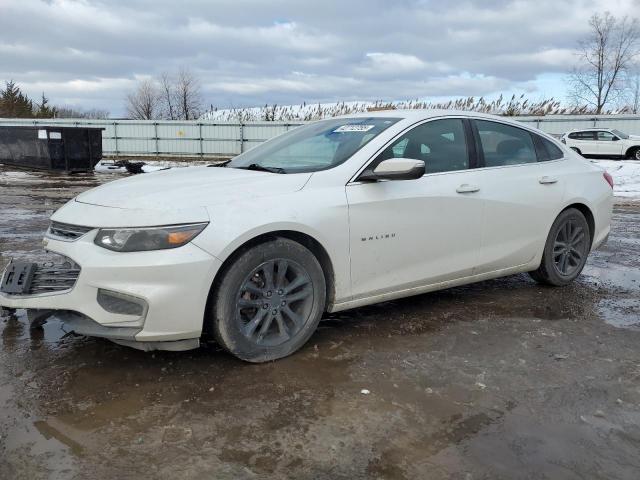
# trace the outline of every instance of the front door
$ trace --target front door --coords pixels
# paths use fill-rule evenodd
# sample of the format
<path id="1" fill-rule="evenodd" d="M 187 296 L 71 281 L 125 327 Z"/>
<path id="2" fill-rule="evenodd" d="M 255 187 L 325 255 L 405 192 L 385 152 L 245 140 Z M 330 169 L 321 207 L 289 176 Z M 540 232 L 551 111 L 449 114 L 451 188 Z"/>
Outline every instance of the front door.
<path id="1" fill-rule="evenodd" d="M 476 172 L 471 168 L 476 157 L 470 154 L 467 141 L 470 130 L 461 118 L 449 118 L 429 121 L 411 129 L 397 139 L 373 161 L 372 166 L 392 156 L 424 160 L 427 174 L 418 180 L 382 181 L 370 183 L 354 182 L 346 187 L 349 206 L 352 289 L 355 299 L 457 279 L 471 275 L 478 259 L 478 247 L 480 239 L 483 204 L 476 196 Z"/>
<path id="2" fill-rule="evenodd" d="M 620 142 L 619 138 L 611 132 L 607 131 L 598 131 L 596 145 L 597 143 L 597 154 L 601 156 L 607 156 L 614 157 L 618 156 L 622 154 L 622 142 Z"/>

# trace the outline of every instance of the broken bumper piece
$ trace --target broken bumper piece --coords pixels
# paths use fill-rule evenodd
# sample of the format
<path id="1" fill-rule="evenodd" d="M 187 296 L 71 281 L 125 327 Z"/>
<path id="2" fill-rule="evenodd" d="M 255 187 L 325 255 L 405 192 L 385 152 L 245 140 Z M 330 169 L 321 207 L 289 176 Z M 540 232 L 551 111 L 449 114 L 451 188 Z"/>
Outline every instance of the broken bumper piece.
<path id="1" fill-rule="evenodd" d="M 55 261 L 32 264 L 28 262 L 14 262 L 3 272 L 0 293 L 0 307 L 10 310 L 26 308 L 28 318 L 36 326 L 41 325 L 51 314 L 62 320 L 65 331 L 108 339 L 120 344 L 144 350 L 184 350 L 199 347 L 208 290 L 221 262 L 195 245 L 189 244 L 173 250 L 121 253 L 112 252 L 93 244 L 94 230 L 72 242 L 49 239 L 47 250 L 60 256 Z"/>
<path id="2" fill-rule="evenodd" d="M 63 331 L 87 336 L 105 338 L 122 345 L 145 351 L 161 350 L 180 351 L 198 348 L 200 343 L 198 338 L 171 341 L 153 342 L 142 342 L 136 341 L 136 335 L 143 329 L 138 327 L 106 327 L 95 322 L 86 316 L 72 312 L 61 312 L 56 314 L 56 317 L 63 321 Z"/>

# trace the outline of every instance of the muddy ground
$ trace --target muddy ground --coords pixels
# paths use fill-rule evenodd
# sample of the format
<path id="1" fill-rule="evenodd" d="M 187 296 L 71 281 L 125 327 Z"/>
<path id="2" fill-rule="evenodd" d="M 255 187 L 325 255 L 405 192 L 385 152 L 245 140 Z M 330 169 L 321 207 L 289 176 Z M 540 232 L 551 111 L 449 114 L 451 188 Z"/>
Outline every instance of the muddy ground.
<path id="1" fill-rule="evenodd" d="M 327 316 L 307 347 L 288 359 L 265 365 L 246 365 L 211 345 L 186 353 L 143 353 L 99 339 L 65 336 L 55 318 L 41 330 L 29 330 L 23 311 L 0 320 L 0 477 L 7 479 L 71 478 L 114 479 L 170 478 L 191 479 L 348 479 L 371 478 L 398 479 L 636 479 L 640 477 L 640 208 L 616 207 L 613 234 L 606 248 L 593 254 L 584 273 L 574 285 L 563 289 L 541 288 L 524 274 Z M 68 198 L 113 176 L 60 176 L 0 170 L 0 263 L 10 256 L 30 256 L 39 251 L 48 216 Z"/>

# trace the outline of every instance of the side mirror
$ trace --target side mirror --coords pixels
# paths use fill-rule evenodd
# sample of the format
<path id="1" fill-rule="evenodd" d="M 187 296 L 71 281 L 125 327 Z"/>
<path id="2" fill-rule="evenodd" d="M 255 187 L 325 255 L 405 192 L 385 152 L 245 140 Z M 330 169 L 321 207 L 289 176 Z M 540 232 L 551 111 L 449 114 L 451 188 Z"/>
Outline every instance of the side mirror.
<path id="1" fill-rule="evenodd" d="M 425 173 L 425 163 L 421 160 L 402 158 L 392 158 L 380 162 L 374 170 L 367 169 L 357 178 L 360 181 L 395 180 L 409 180 L 421 178 Z"/>
<path id="2" fill-rule="evenodd" d="M 613 138 L 612 136 L 612 141 L 619 141 L 620 139 L 618 137 L 614 136 Z"/>

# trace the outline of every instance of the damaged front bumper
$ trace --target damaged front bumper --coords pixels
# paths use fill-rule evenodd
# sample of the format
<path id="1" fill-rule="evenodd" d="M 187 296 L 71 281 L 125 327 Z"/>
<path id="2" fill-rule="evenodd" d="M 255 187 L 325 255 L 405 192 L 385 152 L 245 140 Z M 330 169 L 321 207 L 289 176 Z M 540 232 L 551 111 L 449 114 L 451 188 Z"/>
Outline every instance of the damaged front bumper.
<path id="1" fill-rule="evenodd" d="M 185 350 L 199 345 L 209 288 L 220 264 L 217 259 L 193 244 L 171 250 L 119 253 L 100 248 L 93 243 L 97 230 L 93 229 L 72 241 L 47 238 L 44 243 L 47 251 L 58 254 L 58 260 L 38 263 L 12 262 L 4 272 L 0 286 L 0 306 L 9 309 L 27 309 L 28 316 L 32 321 L 41 323 L 53 313 L 62 321 L 65 329 L 79 334 L 106 338 L 118 343 L 145 350 Z"/>

